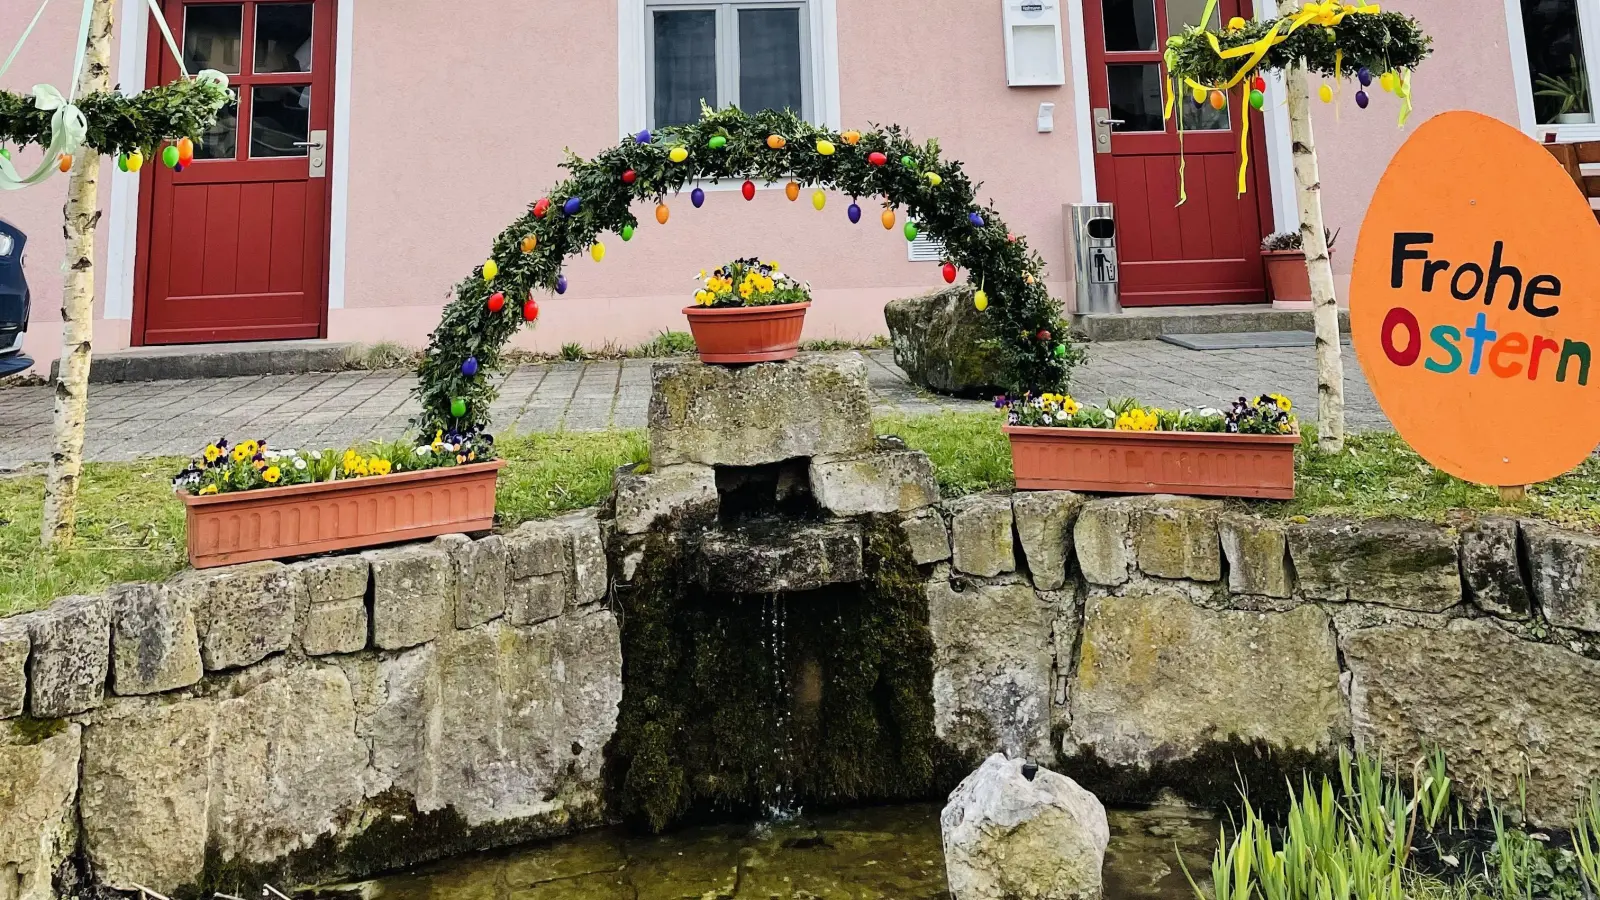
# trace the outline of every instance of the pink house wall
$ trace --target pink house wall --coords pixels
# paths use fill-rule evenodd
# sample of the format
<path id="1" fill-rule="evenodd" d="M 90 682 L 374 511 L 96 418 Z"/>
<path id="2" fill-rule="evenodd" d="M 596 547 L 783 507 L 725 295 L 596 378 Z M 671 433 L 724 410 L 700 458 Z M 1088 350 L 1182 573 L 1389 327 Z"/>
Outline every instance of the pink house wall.
<path id="1" fill-rule="evenodd" d="M 564 148 L 589 156 L 618 138 L 617 4 L 606 0 L 456 0 L 445 15 L 433 0 L 353 0 L 348 200 L 343 307 L 329 311 L 331 339 L 424 344 L 453 283 L 484 258 L 494 236 L 557 179 Z M 837 0 L 840 107 L 844 127 L 899 123 L 918 138 L 938 137 L 946 157 L 962 161 L 1009 223 L 1044 255 L 1057 296 L 1068 290 L 1061 205 L 1081 199 L 1077 128 L 1087 126 L 1087 111 L 1076 109 L 1072 88 L 1007 88 L 998 3 L 944 0 Z M 817 290 L 807 336 L 865 337 L 883 332 L 882 303 L 941 285 L 934 264 L 906 262 L 904 238 L 877 225 L 874 205 L 857 227 L 844 218 L 849 199 L 833 195 L 823 213 L 770 189 L 748 204 L 734 191 L 712 191 L 703 210 L 669 197 L 673 218 L 664 228 L 641 206 L 639 234 L 628 244 L 613 236 L 605 263 L 571 260 L 567 295 L 540 299 L 545 315 L 517 338 L 521 346 L 553 351 L 566 342 L 631 344 L 684 323 L 679 311 L 699 269 L 737 254 L 776 257 Z M 1446 108 L 1473 108 L 1516 122 L 1515 99 L 1502 0 L 1398 0 L 1386 6 L 1416 14 L 1435 38 L 1435 54 L 1415 77 L 1416 123 Z M 1364 209 L 1388 158 L 1409 132 L 1394 127 L 1395 99 L 1380 93 L 1369 111 L 1355 109 L 1348 86 L 1337 119 L 1331 106 L 1316 110 L 1326 221 L 1342 231 L 1336 262 L 1344 286 Z M 27 351 L 42 361 L 55 357 L 59 341 L 60 215 L 65 179 L 0 196 L 0 214 L 30 232 L 29 269 L 36 300 Z M 76 17 L 56 3 L 4 82 L 12 90 L 68 79 Z M 32 13 L 31 2 L 0 8 L 0 44 L 8 45 Z M 101 350 L 127 345 L 129 321 L 100 319 L 95 340 Z M 1054 133 L 1037 134 L 1034 120 L 1040 102 L 1056 104 Z M 108 223 L 99 236 L 102 289 Z"/>

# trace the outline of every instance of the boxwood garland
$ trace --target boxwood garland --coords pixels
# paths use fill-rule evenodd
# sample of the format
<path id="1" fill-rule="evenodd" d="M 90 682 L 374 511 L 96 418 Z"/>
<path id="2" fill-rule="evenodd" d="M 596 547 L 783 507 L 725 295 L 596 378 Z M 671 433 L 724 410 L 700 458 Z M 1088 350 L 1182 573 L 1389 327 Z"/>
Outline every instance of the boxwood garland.
<path id="1" fill-rule="evenodd" d="M 74 102 L 87 120 L 87 136 L 83 144 L 103 154 L 113 155 L 138 150 L 153 160 L 155 148 L 164 141 L 187 137 L 195 140 L 214 123 L 219 110 L 232 98 L 228 88 L 209 79 L 184 79 L 148 89 L 130 97 L 115 91 L 95 92 Z M 0 91 L 0 145 L 26 146 L 30 144 L 49 145 L 51 138 L 52 111 L 36 109 L 33 95 Z"/>
<path id="2" fill-rule="evenodd" d="M 630 138 L 587 161 L 569 153 L 562 167 L 571 174 L 547 194 L 547 212 L 536 216 L 534 206 L 495 238 L 490 258 L 498 271 L 486 279 L 483 265 L 456 286 L 422 362 L 416 389 L 423 410 L 414 424 L 429 439 L 437 431 L 465 433 L 487 427 L 503 345 L 524 322 L 523 305 L 532 292 L 555 291 L 565 258 L 591 247 L 604 236 L 639 226 L 632 207 L 637 200 L 658 202 L 700 181 L 749 179 L 758 183 L 794 180 L 811 189 L 825 187 L 855 198 L 883 198 L 886 207 L 899 208 L 925 233 L 943 241 L 948 259 L 969 273 L 969 281 L 986 292 L 1007 388 L 1017 391 L 1064 390 L 1070 370 L 1083 355 L 1068 339 L 1059 304 L 1043 285 L 1043 261 L 1021 236 L 1012 235 L 992 208 L 975 204 L 975 188 L 957 161 L 942 160 L 936 140 L 915 145 L 898 125 L 862 132 L 854 144 L 843 133 L 815 126 L 786 111 L 745 112 L 733 108 L 704 111 L 700 121 Z M 682 164 L 670 161 L 669 152 L 680 146 L 689 152 Z M 489 309 L 489 298 L 499 292 L 505 299 L 500 312 Z M 888 165 L 872 166 L 869 154 L 885 153 Z M 818 141 L 832 142 L 836 150 L 828 156 L 818 151 Z M 771 135 L 784 137 L 781 149 L 767 146 Z M 579 209 L 569 216 L 563 207 L 576 197 Z M 537 241 L 531 253 L 521 249 L 529 235 Z M 465 406 L 462 415 L 451 412 L 457 399 Z M 710 148 L 714 136 L 724 139 L 720 148 Z M 630 184 L 622 176 L 630 170 L 636 174 Z"/>
<path id="3" fill-rule="evenodd" d="M 1431 52 L 1432 38 L 1425 34 L 1414 17 L 1395 12 L 1360 12 L 1346 15 L 1334 26 L 1309 25 L 1299 28 L 1269 49 L 1255 68 L 1278 71 L 1301 63 L 1309 70 L 1325 77 L 1354 77 L 1363 66 L 1375 74 L 1417 67 Z M 1167 56 L 1172 75 L 1210 86 L 1229 83 L 1244 63 L 1243 58 L 1224 59 L 1212 48 L 1203 30 L 1192 26 L 1183 34 L 1169 40 Z M 1268 34 L 1279 19 L 1246 22 L 1242 28 L 1217 32 L 1218 44 L 1223 51 L 1254 44 Z"/>

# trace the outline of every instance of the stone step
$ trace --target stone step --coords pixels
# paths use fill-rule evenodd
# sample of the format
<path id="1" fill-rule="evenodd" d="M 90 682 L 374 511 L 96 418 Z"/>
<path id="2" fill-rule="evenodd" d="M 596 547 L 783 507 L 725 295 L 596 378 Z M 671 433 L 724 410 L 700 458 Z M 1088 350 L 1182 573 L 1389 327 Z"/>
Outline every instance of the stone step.
<path id="1" fill-rule="evenodd" d="M 200 344 L 144 347 L 94 354 L 90 372 L 90 383 L 132 382 L 339 371 L 345 369 L 350 353 L 358 344 L 321 340 L 289 340 L 242 343 Z M 53 382 L 58 377 L 60 360 L 52 363 L 50 377 Z"/>
<path id="2" fill-rule="evenodd" d="M 1072 316 L 1072 333 L 1095 342 L 1154 340 L 1170 334 L 1201 334 L 1294 331 L 1310 331 L 1314 329 L 1312 313 L 1308 311 L 1274 309 L 1264 304 L 1152 307 L 1125 309 L 1121 314 L 1089 314 Z M 1348 309 L 1340 309 L 1340 331 L 1349 333 Z"/>

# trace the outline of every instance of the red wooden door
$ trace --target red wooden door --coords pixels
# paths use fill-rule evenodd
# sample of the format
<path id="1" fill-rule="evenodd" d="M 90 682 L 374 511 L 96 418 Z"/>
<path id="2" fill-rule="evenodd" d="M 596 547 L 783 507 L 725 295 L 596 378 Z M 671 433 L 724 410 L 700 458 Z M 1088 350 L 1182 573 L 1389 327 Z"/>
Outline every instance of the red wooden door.
<path id="1" fill-rule="evenodd" d="M 182 47 L 189 72 L 211 67 L 227 74 L 238 101 L 225 108 L 216 126 L 196 144 L 195 160 L 178 173 L 153 160 L 143 168 L 133 338 L 137 345 L 323 337 L 325 333 L 328 241 L 328 177 L 333 76 L 334 0 L 164 0 L 163 11 Z M 148 77 L 153 84 L 172 81 L 180 72 L 152 21 Z"/>
<path id="2" fill-rule="evenodd" d="M 1186 165 L 1187 202 L 1179 207 L 1179 137 L 1176 111 L 1171 122 L 1163 122 L 1162 80 L 1168 77 L 1161 59 L 1169 35 L 1199 21 L 1206 0 L 1084 0 L 1089 87 L 1094 120 L 1097 188 L 1101 201 L 1113 203 L 1118 229 L 1122 304 L 1131 306 L 1264 302 L 1266 298 L 1259 242 L 1272 215 L 1259 113 L 1254 115 L 1248 193 L 1238 197 L 1239 119 L 1233 101 L 1223 110 L 1196 104 L 1184 91 L 1177 105 L 1183 117 L 1182 155 Z M 1249 15 L 1248 0 L 1220 0 L 1212 25 L 1236 15 Z"/>

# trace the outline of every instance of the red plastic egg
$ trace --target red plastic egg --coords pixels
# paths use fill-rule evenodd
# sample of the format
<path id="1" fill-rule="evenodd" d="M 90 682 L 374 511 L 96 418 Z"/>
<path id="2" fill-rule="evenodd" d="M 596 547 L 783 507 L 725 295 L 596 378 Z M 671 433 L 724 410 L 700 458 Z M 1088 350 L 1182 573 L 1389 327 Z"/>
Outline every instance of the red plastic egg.
<path id="1" fill-rule="evenodd" d="M 523 316 L 526 322 L 531 322 L 537 320 L 540 311 L 537 302 L 531 298 L 525 302 L 523 309 Z"/>
<path id="2" fill-rule="evenodd" d="M 957 269 L 952 263 L 946 262 L 942 267 L 942 273 L 944 280 L 948 283 L 952 283 L 956 280 L 957 274 Z"/>
<path id="3" fill-rule="evenodd" d="M 746 180 L 743 184 L 741 189 L 743 197 L 748 201 L 753 201 L 756 193 L 756 188 L 752 181 Z"/>
<path id="4" fill-rule="evenodd" d="M 884 166 L 887 162 L 887 156 L 881 152 L 874 152 L 869 154 L 868 159 L 869 164 L 878 167 Z"/>
<path id="5" fill-rule="evenodd" d="M 536 218 L 544 218 L 548 211 L 550 206 L 550 202 L 548 198 L 542 198 L 534 204 L 533 212 Z"/>
<path id="6" fill-rule="evenodd" d="M 490 311 L 494 313 L 499 313 L 504 308 L 505 300 L 503 293 L 499 292 L 494 292 L 488 299 L 487 304 Z"/>
<path id="7" fill-rule="evenodd" d="M 635 170 L 630 169 L 621 174 L 621 178 L 624 183 L 630 185 L 635 183 L 638 176 Z"/>

